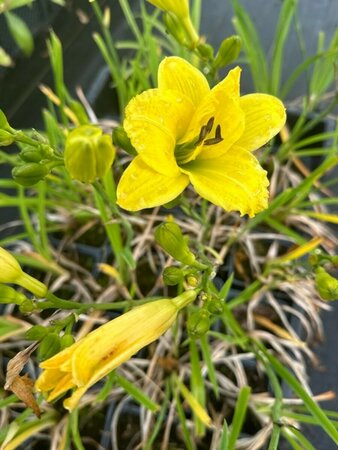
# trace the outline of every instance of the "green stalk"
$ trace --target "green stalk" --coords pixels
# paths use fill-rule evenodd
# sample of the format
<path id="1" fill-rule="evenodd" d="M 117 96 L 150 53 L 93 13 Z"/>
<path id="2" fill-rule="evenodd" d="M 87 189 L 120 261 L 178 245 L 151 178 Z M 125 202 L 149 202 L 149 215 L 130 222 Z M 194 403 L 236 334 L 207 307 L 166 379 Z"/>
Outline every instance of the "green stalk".
<path id="1" fill-rule="evenodd" d="M 106 230 L 109 241 L 113 250 L 119 272 L 122 280 L 126 281 L 127 277 L 127 269 L 125 260 L 123 258 L 123 246 L 121 234 L 121 229 L 119 223 L 112 223 L 112 219 L 109 215 L 106 208 L 105 202 L 104 195 L 98 185 L 94 183 L 94 195 L 96 204 L 99 210 L 101 219 Z"/>
<path id="2" fill-rule="evenodd" d="M 81 436 L 78 425 L 78 409 L 75 409 L 70 415 L 70 428 L 73 442 L 76 449 L 77 450 L 85 450 L 85 448 L 82 443 L 81 438 Z"/>
<path id="3" fill-rule="evenodd" d="M 41 181 L 38 185 L 38 195 L 37 212 L 39 223 L 39 234 L 41 246 L 41 250 L 43 251 L 43 255 L 49 260 L 51 260 L 51 256 L 49 251 L 48 238 L 46 223 L 46 183 Z"/>

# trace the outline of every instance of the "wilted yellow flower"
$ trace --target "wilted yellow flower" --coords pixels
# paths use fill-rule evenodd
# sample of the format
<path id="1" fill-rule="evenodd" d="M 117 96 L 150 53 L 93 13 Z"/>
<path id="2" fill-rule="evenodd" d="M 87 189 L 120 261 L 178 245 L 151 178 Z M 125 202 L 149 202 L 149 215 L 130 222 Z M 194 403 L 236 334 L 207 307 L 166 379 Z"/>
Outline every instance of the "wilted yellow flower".
<path id="1" fill-rule="evenodd" d="M 19 285 L 31 292 L 38 297 L 44 297 L 47 292 L 47 287 L 41 282 L 24 272 L 22 270 L 19 264 L 15 258 L 7 251 L 4 248 L 0 247 L 0 283 L 11 283 Z"/>
<path id="2" fill-rule="evenodd" d="M 159 8 L 167 12 L 170 12 L 176 15 L 178 18 L 183 19 L 189 16 L 189 4 L 188 0 L 148 0 L 150 3 Z"/>
<path id="3" fill-rule="evenodd" d="M 77 342 L 49 359 L 41 363 L 40 367 L 44 370 L 36 382 L 35 386 L 37 390 L 48 393 L 47 401 L 51 401 L 73 388 L 76 389 L 69 399 L 64 400 L 64 407 L 70 410 L 74 409 L 85 392 L 100 379 L 127 360 L 140 349 L 157 339 L 173 324 L 179 310 L 191 303 L 196 297 L 196 291 L 190 290 L 172 299 L 164 299 L 145 304 L 135 308 L 93 331 Z"/>
<path id="4" fill-rule="evenodd" d="M 107 134 L 103 134 L 99 127 L 92 125 L 84 125 L 74 129 L 68 134 L 65 147 L 64 156 L 65 166 L 72 178 L 87 183 L 94 182 L 96 178 L 101 178 L 107 173 L 111 166 L 115 157 L 116 150 L 112 143 L 112 137 Z"/>
<path id="5" fill-rule="evenodd" d="M 126 108 L 124 127 L 138 154 L 123 174 L 118 186 L 117 193 L 118 204 L 125 209 L 133 211 L 164 204 L 174 199 L 191 183 L 199 195 L 229 211 L 233 210 L 253 216 L 267 207 L 268 195 L 268 183 L 267 175 L 251 152 L 262 146 L 278 133 L 285 123 L 285 109 L 281 101 L 273 96 L 265 94 L 251 94 L 240 97 L 239 84 L 241 68 L 237 67 L 229 72 L 228 76 L 211 90 L 203 74 L 186 61 L 178 57 L 168 57 L 163 60 L 159 67 L 158 76 L 158 88 L 148 90 L 132 99 Z"/>

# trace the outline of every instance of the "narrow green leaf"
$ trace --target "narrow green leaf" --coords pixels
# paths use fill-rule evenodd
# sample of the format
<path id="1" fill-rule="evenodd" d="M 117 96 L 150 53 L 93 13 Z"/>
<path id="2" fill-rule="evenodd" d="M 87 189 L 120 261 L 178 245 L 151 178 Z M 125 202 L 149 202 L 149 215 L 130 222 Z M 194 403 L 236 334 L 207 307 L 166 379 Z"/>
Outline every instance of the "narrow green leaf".
<path id="1" fill-rule="evenodd" d="M 262 92 L 268 92 L 269 88 L 268 73 L 267 60 L 263 50 L 261 42 L 254 24 L 247 12 L 238 0 L 232 0 L 235 16 L 233 20 L 234 27 L 241 38 L 244 50 L 248 60 L 256 90 Z"/>
<path id="2" fill-rule="evenodd" d="M 282 71 L 284 64 L 283 56 L 284 52 L 285 44 L 289 35 L 290 26 L 293 18 L 296 5 L 296 0 L 285 0 L 282 5 L 282 7 L 276 29 L 273 47 L 272 58 L 271 83 L 270 90 L 271 94 L 278 95 L 279 93 L 281 79 L 282 75 Z"/>
<path id="3" fill-rule="evenodd" d="M 24 21 L 20 17 L 15 14 L 11 12 L 6 12 L 5 17 L 11 34 L 16 43 L 26 56 L 30 56 L 32 53 L 34 48 L 34 44 L 33 37 L 30 30 Z"/>
<path id="4" fill-rule="evenodd" d="M 131 396 L 140 404 L 151 411 L 154 412 L 159 410 L 160 406 L 149 398 L 143 391 L 130 382 L 125 378 L 115 373 L 115 379 L 118 384 Z"/>
<path id="5" fill-rule="evenodd" d="M 245 418 L 248 406 L 250 396 L 251 392 L 251 388 L 248 386 L 246 386 L 241 389 L 238 397 L 232 422 L 230 430 L 230 433 L 228 447 L 229 450 L 235 450 L 236 442 L 242 428 Z"/>
<path id="6" fill-rule="evenodd" d="M 336 444 L 338 443 L 338 432 L 335 426 L 323 411 L 318 404 L 305 390 L 299 382 L 284 366 L 281 362 L 268 352 L 264 345 L 257 341 L 256 344 L 259 349 L 264 355 L 276 373 L 293 389 L 296 394 L 304 403 L 310 413 L 317 419 L 321 426 Z"/>
<path id="7" fill-rule="evenodd" d="M 182 429 L 183 439 L 185 443 L 186 447 L 187 450 L 196 450 L 196 447 L 191 435 L 190 431 L 187 426 L 187 422 L 180 398 L 179 399 L 178 389 L 175 382 L 175 378 L 173 376 L 172 381 L 172 388 L 175 401 L 176 405 L 176 409 L 181 427 Z"/>
<path id="8" fill-rule="evenodd" d="M 207 367 L 208 375 L 209 379 L 212 384 L 212 387 L 215 394 L 216 398 L 219 398 L 219 390 L 217 380 L 215 367 L 212 360 L 212 357 L 209 344 L 207 335 L 203 335 L 200 339 L 201 348 L 203 356 L 203 359 Z"/>
<path id="9" fill-rule="evenodd" d="M 221 439 L 219 445 L 218 450 L 229 450 L 229 431 L 228 426 L 226 420 L 224 420 L 223 428 L 222 430 Z"/>
<path id="10" fill-rule="evenodd" d="M 191 390 L 192 394 L 200 404 L 205 409 L 205 402 L 206 398 L 205 391 L 204 380 L 201 371 L 201 367 L 196 341 L 190 338 L 189 344 L 190 348 L 190 352 L 191 374 Z M 203 436 L 205 432 L 205 426 L 194 413 L 194 420 L 196 432 L 197 436 Z"/>

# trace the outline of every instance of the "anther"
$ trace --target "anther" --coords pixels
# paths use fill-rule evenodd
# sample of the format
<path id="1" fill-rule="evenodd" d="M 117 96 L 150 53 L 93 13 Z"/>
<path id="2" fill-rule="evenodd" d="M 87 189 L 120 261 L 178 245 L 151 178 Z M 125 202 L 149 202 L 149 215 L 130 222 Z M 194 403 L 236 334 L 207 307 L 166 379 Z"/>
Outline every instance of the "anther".
<path id="1" fill-rule="evenodd" d="M 207 133 L 208 135 L 211 131 L 214 123 L 214 117 L 211 117 L 207 123 L 206 128 Z"/>
<path id="2" fill-rule="evenodd" d="M 204 145 L 214 145 L 222 141 L 223 139 L 221 135 L 221 126 L 219 125 L 217 125 L 215 132 L 215 136 L 214 138 L 208 139 L 204 141 Z"/>

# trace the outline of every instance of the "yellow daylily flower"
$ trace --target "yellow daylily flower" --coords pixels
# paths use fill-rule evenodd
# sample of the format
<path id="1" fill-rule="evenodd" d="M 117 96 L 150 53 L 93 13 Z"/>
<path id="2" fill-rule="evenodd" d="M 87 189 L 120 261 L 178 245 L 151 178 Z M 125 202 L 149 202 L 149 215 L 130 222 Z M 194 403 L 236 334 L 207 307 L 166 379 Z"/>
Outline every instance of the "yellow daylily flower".
<path id="1" fill-rule="evenodd" d="M 47 360 L 43 361 L 39 366 L 44 370 L 35 383 L 36 390 L 48 393 L 47 401 L 52 401 L 70 389 L 75 388 L 72 396 L 64 401 L 65 409 L 74 410 L 83 394 L 94 384 L 128 359 L 143 347 L 160 337 L 173 323 L 177 316 L 178 311 L 194 301 L 197 295 L 196 290 L 190 290 L 172 299 L 164 299 L 145 304 L 135 308 L 98 328 L 72 345 Z"/>
<path id="2" fill-rule="evenodd" d="M 273 96 L 259 93 L 241 96 L 239 90 L 241 69 L 237 67 L 229 72 L 226 78 L 211 89 L 202 73 L 186 61 L 178 57 L 167 57 L 160 64 L 158 74 L 158 88 L 148 90 L 133 98 L 126 107 L 125 118 L 123 126 L 138 154 L 122 175 L 117 190 L 117 201 L 122 208 L 132 211 L 162 205 L 176 198 L 191 183 L 200 196 L 228 211 L 238 211 L 251 217 L 267 207 L 268 197 L 268 183 L 267 175 L 251 152 L 265 144 L 280 131 L 286 120 L 285 108 L 281 101 Z"/>

